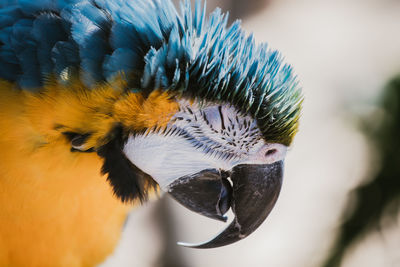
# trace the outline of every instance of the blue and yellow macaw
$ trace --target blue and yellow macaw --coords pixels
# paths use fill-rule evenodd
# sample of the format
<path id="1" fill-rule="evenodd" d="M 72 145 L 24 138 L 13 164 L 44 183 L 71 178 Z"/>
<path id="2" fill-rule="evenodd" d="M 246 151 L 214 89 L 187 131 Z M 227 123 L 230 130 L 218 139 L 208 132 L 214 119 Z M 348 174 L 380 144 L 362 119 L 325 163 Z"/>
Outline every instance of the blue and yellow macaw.
<path id="1" fill-rule="evenodd" d="M 180 15 L 169 0 L 36 0 L 1 0 L 0 9 L 0 266 L 92 266 L 101 262 L 112 252 L 120 237 L 122 225 L 132 204 L 144 201 L 160 189 L 167 192 L 187 208 L 214 219 L 226 220 L 225 214 L 231 207 L 235 215 L 233 222 L 213 240 L 195 245 L 184 245 L 201 248 L 222 246 L 240 240 L 254 231 L 266 218 L 276 202 L 281 186 L 285 153 L 297 130 L 302 98 L 296 77 L 277 51 L 270 50 L 266 44 L 256 45 L 252 36 L 246 36 L 238 21 L 227 27 L 227 17 L 218 9 L 207 18 L 199 0 L 193 12 L 189 1 L 182 3 Z"/>

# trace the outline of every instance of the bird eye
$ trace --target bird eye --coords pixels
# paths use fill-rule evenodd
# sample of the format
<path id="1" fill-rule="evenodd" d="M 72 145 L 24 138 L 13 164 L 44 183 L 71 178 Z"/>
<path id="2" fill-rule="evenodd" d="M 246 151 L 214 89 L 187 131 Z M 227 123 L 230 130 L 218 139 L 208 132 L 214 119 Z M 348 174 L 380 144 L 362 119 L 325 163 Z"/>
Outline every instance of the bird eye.
<path id="1" fill-rule="evenodd" d="M 93 148 L 86 148 L 85 145 L 86 142 L 91 135 L 92 134 L 86 133 L 88 134 L 81 134 L 73 132 L 63 132 L 62 134 L 70 141 L 71 145 L 71 152 L 78 152 L 76 151 L 83 152 L 92 152 L 94 151 Z"/>

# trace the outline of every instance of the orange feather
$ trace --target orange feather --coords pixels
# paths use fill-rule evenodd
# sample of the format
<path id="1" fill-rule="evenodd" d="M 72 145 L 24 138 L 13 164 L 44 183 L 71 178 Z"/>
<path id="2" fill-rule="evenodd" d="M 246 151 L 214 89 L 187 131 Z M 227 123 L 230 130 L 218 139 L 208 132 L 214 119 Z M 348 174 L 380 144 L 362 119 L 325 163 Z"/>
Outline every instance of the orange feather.
<path id="1" fill-rule="evenodd" d="M 68 131 L 93 134 L 86 144 L 87 148 L 98 147 L 107 141 L 107 133 L 117 124 L 122 124 L 126 130 L 138 130 L 156 126 L 164 126 L 178 109 L 178 105 L 168 94 L 157 91 L 145 98 L 139 93 L 127 93 L 123 91 L 124 83 L 120 81 L 110 84 L 99 85 L 97 89 L 87 89 L 79 82 L 71 82 L 68 86 L 50 82 L 38 94 L 13 89 L 14 85 L 8 82 L 0 81 L 0 255 L 0 266 L 92 266 L 101 262 L 112 252 L 120 237 L 122 225 L 131 206 L 122 203 L 114 197 L 111 188 L 100 173 L 102 161 L 95 153 L 85 153 L 71 152 L 69 142 L 61 132 Z"/>

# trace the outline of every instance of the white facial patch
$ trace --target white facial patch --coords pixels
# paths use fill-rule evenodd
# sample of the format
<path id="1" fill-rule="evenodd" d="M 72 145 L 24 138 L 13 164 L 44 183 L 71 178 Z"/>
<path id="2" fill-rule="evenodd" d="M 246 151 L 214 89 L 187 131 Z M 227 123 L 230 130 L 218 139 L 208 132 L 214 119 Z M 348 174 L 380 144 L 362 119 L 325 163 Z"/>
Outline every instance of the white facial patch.
<path id="1" fill-rule="evenodd" d="M 164 191 L 169 184 L 182 176 L 194 174 L 206 169 L 216 169 L 229 170 L 239 164 L 267 164 L 282 160 L 285 156 L 287 147 L 280 144 L 269 144 L 264 141 L 255 121 L 250 116 L 242 114 L 233 107 L 226 105 L 213 105 L 205 107 L 200 107 L 195 104 L 191 105 L 186 102 L 182 102 L 180 111 L 175 114 L 166 128 L 158 131 L 150 130 L 143 134 L 130 136 L 123 150 L 127 157 L 139 168 L 153 177 Z"/>

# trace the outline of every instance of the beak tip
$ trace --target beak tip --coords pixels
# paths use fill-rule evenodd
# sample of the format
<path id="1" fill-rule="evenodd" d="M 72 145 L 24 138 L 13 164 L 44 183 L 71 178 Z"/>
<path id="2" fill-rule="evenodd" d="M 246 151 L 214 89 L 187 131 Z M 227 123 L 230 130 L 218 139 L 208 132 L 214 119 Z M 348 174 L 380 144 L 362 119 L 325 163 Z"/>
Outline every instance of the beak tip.
<path id="1" fill-rule="evenodd" d="M 177 245 L 188 248 L 192 248 L 201 249 L 207 248 L 211 248 L 213 247 L 204 246 L 205 244 L 206 243 L 192 244 L 184 242 L 177 242 Z"/>
<path id="2" fill-rule="evenodd" d="M 190 247 L 190 244 L 185 242 L 179 242 L 181 241 L 177 242 L 177 245 L 185 247 Z"/>
<path id="3" fill-rule="evenodd" d="M 194 244 L 183 242 L 177 242 L 177 246 L 178 245 L 182 247 L 191 248 L 203 248 L 200 246 L 204 245 L 200 243 L 201 244 Z"/>

